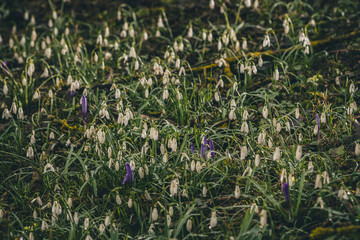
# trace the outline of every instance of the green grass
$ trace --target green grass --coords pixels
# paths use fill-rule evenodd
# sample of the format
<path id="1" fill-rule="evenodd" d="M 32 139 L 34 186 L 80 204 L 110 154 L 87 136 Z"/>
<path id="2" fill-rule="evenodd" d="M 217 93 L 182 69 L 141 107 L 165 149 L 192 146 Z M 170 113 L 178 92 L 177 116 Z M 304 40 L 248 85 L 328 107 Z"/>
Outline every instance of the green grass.
<path id="1" fill-rule="evenodd" d="M 111 1 L 78 3 L 57 1 L 24 3 L 22 8 L 16 0 L 0 6 L 2 42 L 0 48 L 2 67 L 0 71 L 0 222 L 2 239 L 217 239 L 355 239 L 359 230 L 359 179 L 360 131 L 358 107 L 359 41 L 358 30 L 359 4 L 356 0 L 326 1 L 259 1 L 258 8 L 244 6 L 246 1 L 215 1 L 215 8 L 210 10 L 208 1 L 153 1 L 116 5 Z M 134 182 L 123 183 L 126 173 L 126 162 L 133 168 Z M 286 203 L 282 189 L 283 182 L 290 184 L 290 201 Z M 84 94 L 87 100 L 87 114 L 84 122 L 81 99 Z M 202 155 L 204 137 L 214 142 L 213 156 L 208 142 Z M 313 129 L 317 126 L 316 115 L 321 119 L 319 134 Z M 262 46 L 266 33 L 270 40 L 270 46 Z M 316 180 L 320 177 L 321 187 L 315 189 Z M 288 23 L 289 33 L 283 26 L 285 19 Z M 237 186 L 240 191 L 239 197 L 234 195 Z M 301 32 L 306 38 L 299 43 Z M 33 15 L 36 21 L 35 25 L 30 22 Z M 189 38 L 189 29 L 194 32 Z"/>

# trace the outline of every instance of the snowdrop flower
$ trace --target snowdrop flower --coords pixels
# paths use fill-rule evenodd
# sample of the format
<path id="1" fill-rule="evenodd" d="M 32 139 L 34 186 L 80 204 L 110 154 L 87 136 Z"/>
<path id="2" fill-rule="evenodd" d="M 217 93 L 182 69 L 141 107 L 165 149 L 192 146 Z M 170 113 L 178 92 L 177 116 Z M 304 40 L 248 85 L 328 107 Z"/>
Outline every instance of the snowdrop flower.
<path id="1" fill-rule="evenodd" d="M 349 93 L 354 93 L 355 91 L 355 86 L 353 82 L 350 84 L 349 91 Z"/>
<path id="2" fill-rule="evenodd" d="M 29 66 L 28 67 L 27 74 L 31 77 L 35 71 L 35 66 L 33 60 L 30 60 Z"/>
<path id="3" fill-rule="evenodd" d="M 270 47 L 270 39 L 268 34 L 266 34 L 263 41 L 263 47 Z"/>
<path id="4" fill-rule="evenodd" d="M 152 219 L 153 221 L 157 221 L 158 219 L 158 211 L 156 207 L 152 210 Z"/>
<path id="5" fill-rule="evenodd" d="M 259 215 L 260 217 L 260 225 L 261 227 L 265 227 L 267 224 L 267 211 L 263 209 L 260 213 Z"/>
<path id="6" fill-rule="evenodd" d="M 52 164 L 51 163 L 47 163 L 44 168 L 44 174 L 50 171 L 53 172 L 55 172 L 55 170 Z"/>
<path id="7" fill-rule="evenodd" d="M 105 140 L 105 133 L 100 129 L 99 131 L 98 129 L 97 136 L 98 140 L 100 144 L 104 144 Z"/>
<path id="8" fill-rule="evenodd" d="M 214 211 L 211 213 L 210 226 L 209 228 L 212 229 L 210 228 L 215 228 L 217 225 L 217 220 L 216 211 Z"/>
<path id="9" fill-rule="evenodd" d="M 319 174 L 316 175 L 315 185 L 315 189 L 320 188 L 321 189 L 322 188 L 321 175 Z"/>
<path id="10" fill-rule="evenodd" d="M 171 181 L 170 192 L 170 196 L 174 196 L 177 195 L 178 189 L 178 181 L 179 180 L 175 179 Z"/>
<path id="11" fill-rule="evenodd" d="M 355 155 L 359 156 L 360 154 L 360 144 L 359 143 L 355 143 Z"/>
<path id="12" fill-rule="evenodd" d="M 156 141 L 158 140 L 158 135 L 159 135 L 157 130 L 154 128 L 150 128 L 150 136 L 149 134 L 150 139 L 152 139 Z"/>
<path id="13" fill-rule="evenodd" d="M 320 206 L 321 207 L 319 208 L 324 209 L 324 205 L 325 205 L 323 200 L 322 197 L 318 197 L 315 205 L 316 208 L 319 204 Z"/>
<path id="14" fill-rule="evenodd" d="M 342 186 L 338 192 L 338 197 L 341 199 L 348 200 L 349 198 L 347 193 L 346 190 L 342 189 L 344 188 Z"/>
<path id="15" fill-rule="evenodd" d="M 116 202 L 119 206 L 120 205 L 122 204 L 122 200 L 120 196 L 118 195 L 116 195 Z"/>
<path id="16" fill-rule="evenodd" d="M 302 147 L 303 146 L 299 145 L 297 147 L 295 158 L 296 160 L 300 161 L 302 157 Z"/>
<path id="17" fill-rule="evenodd" d="M 257 154 L 255 156 L 255 166 L 258 167 L 260 163 L 260 156 L 261 155 Z"/>
<path id="18" fill-rule="evenodd" d="M 235 187 L 235 190 L 234 195 L 237 200 L 240 196 L 240 189 L 238 185 Z"/>
<path id="19" fill-rule="evenodd" d="M 215 1 L 214 0 L 210 0 L 209 4 L 209 8 L 213 10 L 215 7 Z"/>
<path id="20" fill-rule="evenodd" d="M 251 8 L 251 0 L 245 0 L 245 6 L 249 8 L 250 6 Z"/>
<path id="21" fill-rule="evenodd" d="M 136 58 L 136 55 L 135 48 L 132 46 L 130 49 L 129 57 L 132 58 Z"/>
<path id="22" fill-rule="evenodd" d="M 281 160 L 280 159 L 280 148 L 278 147 L 277 146 L 274 152 L 273 159 L 275 161 Z"/>
<path id="23" fill-rule="evenodd" d="M 31 158 L 35 157 L 34 156 L 34 151 L 32 147 L 33 146 L 30 146 L 27 151 L 26 157 Z"/>
<path id="24" fill-rule="evenodd" d="M 233 109 L 232 108 L 229 114 L 229 119 L 231 120 L 235 120 L 236 118 L 235 110 Z"/>
<path id="25" fill-rule="evenodd" d="M 265 119 L 269 118 L 268 117 L 268 110 L 267 106 L 264 106 L 262 110 L 262 114 Z"/>
<path id="26" fill-rule="evenodd" d="M 273 77 L 275 81 L 278 81 L 279 79 L 279 72 L 278 68 L 276 68 L 273 74 Z"/>
<path id="27" fill-rule="evenodd" d="M 128 203 L 128 208 L 132 208 L 133 204 L 133 202 L 132 198 L 129 198 Z"/>
<path id="28" fill-rule="evenodd" d="M 241 149 L 240 160 L 244 160 L 246 157 L 248 153 L 247 146 L 245 145 L 246 146 L 242 146 Z"/>
<path id="29" fill-rule="evenodd" d="M 187 220 L 186 228 L 188 232 L 191 232 L 192 228 L 192 220 L 190 219 Z"/>
<path id="30" fill-rule="evenodd" d="M 242 49 L 247 50 L 247 41 L 244 37 L 243 39 L 242 45 Z M 249 1 L 251 0 L 247 0 Z"/>
<path id="31" fill-rule="evenodd" d="M 248 125 L 246 121 L 244 121 L 241 126 L 240 132 L 250 133 L 249 132 Z"/>
<path id="32" fill-rule="evenodd" d="M 188 30 L 187 36 L 188 38 L 192 38 L 193 36 L 193 29 L 191 24 Z"/>
<path id="33" fill-rule="evenodd" d="M 89 218 L 86 217 L 84 221 L 84 228 L 86 231 L 89 227 L 90 223 Z"/>

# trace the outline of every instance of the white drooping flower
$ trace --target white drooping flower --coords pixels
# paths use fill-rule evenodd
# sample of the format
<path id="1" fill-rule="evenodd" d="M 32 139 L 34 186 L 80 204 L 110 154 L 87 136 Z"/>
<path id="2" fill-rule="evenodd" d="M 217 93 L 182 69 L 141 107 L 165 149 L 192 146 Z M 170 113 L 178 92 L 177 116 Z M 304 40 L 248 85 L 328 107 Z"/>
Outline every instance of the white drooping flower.
<path id="1" fill-rule="evenodd" d="M 279 77 L 279 72 L 278 68 L 275 68 L 275 70 L 273 74 L 273 79 L 277 81 L 278 81 L 280 76 Z"/>
<path id="2" fill-rule="evenodd" d="M 355 153 L 358 157 L 360 154 L 360 144 L 359 143 L 355 143 Z"/>
<path id="3" fill-rule="evenodd" d="M 118 195 L 116 195 L 116 202 L 119 206 L 120 205 L 122 204 L 122 200 L 120 196 Z"/>
<path id="4" fill-rule="evenodd" d="M 248 153 L 247 146 L 245 145 L 246 146 L 242 146 L 241 149 L 240 160 L 244 160 L 246 157 Z"/>
<path id="5" fill-rule="evenodd" d="M 240 196 L 240 189 L 238 185 L 235 187 L 234 195 L 237 200 Z"/>
<path id="6" fill-rule="evenodd" d="M 295 158 L 296 160 L 300 161 L 302 157 L 302 147 L 303 146 L 299 145 L 297 147 Z"/>
<path id="7" fill-rule="evenodd" d="M 158 137 L 159 133 L 158 135 L 158 130 L 152 127 L 151 129 L 150 127 L 150 134 L 149 135 L 150 139 L 152 139 L 156 141 L 158 140 Z"/>
<path id="8" fill-rule="evenodd" d="M 188 232 L 191 232 L 192 228 L 192 220 L 190 219 L 187 220 L 186 228 Z"/>
<path id="9" fill-rule="evenodd" d="M 316 208 L 319 204 L 320 206 L 321 207 L 319 208 L 324 209 L 324 206 L 325 204 L 322 198 L 323 197 L 318 197 L 315 205 Z"/>
<path id="10" fill-rule="evenodd" d="M 47 163 L 44 168 L 44 174 L 50 171 L 51 172 L 55 172 L 55 170 L 52 164 L 51 163 Z"/>
<path id="11" fill-rule="evenodd" d="M 270 47 L 270 39 L 268 34 L 266 34 L 263 41 L 263 47 Z"/>
<path id="12" fill-rule="evenodd" d="M 27 72 L 27 74 L 31 77 L 35 71 L 35 66 L 33 61 L 30 61 Z"/>
<path id="13" fill-rule="evenodd" d="M 267 106 L 264 106 L 262 110 L 262 114 L 265 119 L 269 118 L 268 117 L 268 110 Z"/>
<path id="14" fill-rule="evenodd" d="M 210 224 L 210 228 L 215 228 L 217 225 L 217 220 L 216 211 L 214 211 L 211 213 Z"/>
<path id="15" fill-rule="evenodd" d="M 280 148 L 278 147 L 277 146 L 274 152 L 273 159 L 275 161 L 281 160 L 280 159 Z"/>
<path id="16" fill-rule="evenodd" d="M 98 140 L 100 144 L 104 144 L 105 140 L 105 133 L 100 129 L 99 131 L 98 129 L 97 136 Z"/>
<path id="17" fill-rule="evenodd" d="M 129 198 L 128 203 L 128 208 L 132 208 L 133 204 L 133 202 L 132 198 Z"/>
<path id="18" fill-rule="evenodd" d="M 30 146 L 27 151 L 26 157 L 27 156 L 29 158 L 33 158 L 34 156 L 34 151 L 32 147 L 33 146 Z"/>
<path id="19" fill-rule="evenodd" d="M 326 116 L 324 111 L 321 115 L 321 118 L 320 116 L 321 123 L 326 123 Z"/>
<path id="20" fill-rule="evenodd" d="M 152 219 L 153 221 L 157 221 L 158 219 L 158 211 L 156 207 L 152 210 Z"/>
<path id="21" fill-rule="evenodd" d="M 188 30 L 187 36 L 188 38 L 192 38 L 193 36 L 193 29 L 191 25 L 190 26 Z"/>
<path id="22" fill-rule="evenodd" d="M 321 175 L 319 174 L 316 175 L 315 185 L 315 189 L 320 188 L 321 189 L 322 188 Z"/>
<path id="23" fill-rule="evenodd" d="M 255 156 L 255 165 L 257 168 L 260 164 L 260 156 L 261 155 L 257 154 Z"/>
<path id="24" fill-rule="evenodd" d="M 212 9 L 216 8 L 215 7 L 215 1 L 214 0 L 210 0 L 209 4 L 209 8 Z"/>
<path id="25" fill-rule="evenodd" d="M 251 8 L 251 0 L 245 0 L 245 6 L 249 8 L 250 6 Z"/>
<path id="26" fill-rule="evenodd" d="M 341 199 L 348 200 L 349 199 L 348 194 L 344 189 L 342 186 L 338 192 L 338 197 Z"/>
<path id="27" fill-rule="evenodd" d="M 248 125 L 246 121 L 245 120 L 242 124 L 240 131 L 241 132 L 249 133 Z"/>
<path id="28" fill-rule="evenodd" d="M 171 181 L 170 191 L 170 195 L 173 196 L 177 195 L 178 189 L 178 181 L 179 180 L 175 179 Z"/>
<path id="29" fill-rule="evenodd" d="M 265 227 L 267 224 L 267 211 L 263 209 L 260 213 L 259 215 L 260 217 L 260 225 L 261 227 Z"/>

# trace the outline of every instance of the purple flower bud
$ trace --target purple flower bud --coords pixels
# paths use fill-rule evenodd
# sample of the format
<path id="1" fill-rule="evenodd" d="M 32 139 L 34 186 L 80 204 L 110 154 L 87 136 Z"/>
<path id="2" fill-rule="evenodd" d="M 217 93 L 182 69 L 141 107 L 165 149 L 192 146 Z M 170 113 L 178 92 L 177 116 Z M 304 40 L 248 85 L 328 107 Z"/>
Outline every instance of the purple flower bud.
<path id="1" fill-rule="evenodd" d="M 7 62 L 4 60 L 1 65 L 1 66 L 6 73 L 8 76 L 9 74 L 9 70 L 7 66 Z"/>
<path id="2" fill-rule="evenodd" d="M 283 192 L 286 202 L 289 202 L 290 200 L 289 189 L 289 185 L 285 182 L 284 181 L 282 188 Z"/>
<path id="3" fill-rule="evenodd" d="M 85 95 L 83 95 L 81 100 L 82 104 L 82 110 L 84 118 L 84 121 L 86 121 L 87 107 L 87 99 Z"/>
<path id="4" fill-rule="evenodd" d="M 74 91 L 70 91 L 70 95 L 72 99 L 74 96 Z"/>
<path id="5" fill-rule="evenodd" d="M 320 120 L 318 114 L 316 114 L 316 120 L 318 127 L 318 133 L 319 135 L 320 127 Z"/>
<path id="6" fill-rule="evenodd" d="M 133 172 L 129 163 L 126 163 L 126 169 L 127 173 L 123 181 L 123 185 L 124 184 L 128 181 L 126 180 L 129 180 L 131 184 L 132 183 L 134 182 L 134 177 Z"/>
<path id="7" fill-rule="evenodd" d="M 200 151 L 201 157 L 204 157 L 204 152 L 205 146 L 202 142 Z"/>
<path id="8" fill-rule="evenodd" d="M 191 152 L 193 155 L 194 151 L 194 144 L 192 142 L 190 148 L 191 146 Z"/>

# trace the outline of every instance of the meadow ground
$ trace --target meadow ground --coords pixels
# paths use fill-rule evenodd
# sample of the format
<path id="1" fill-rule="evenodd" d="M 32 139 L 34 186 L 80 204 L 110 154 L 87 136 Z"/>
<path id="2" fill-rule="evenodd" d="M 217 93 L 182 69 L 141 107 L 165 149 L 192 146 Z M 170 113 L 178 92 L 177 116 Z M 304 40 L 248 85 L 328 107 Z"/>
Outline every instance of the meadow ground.
<path id="1" fill-rule="evenodd" d="M 357 239 L 360 232 L 360 173 L 359 169 L 360 149 L 359 99 L 360 47 L 360 3 L 356 0 L 296 0 L 292 1 L 258 0 L 199 0 L 112 1 L 46 0 L 24 1 L 14 0 L 0 3 L 0 239 L 329 239 Z"/>

